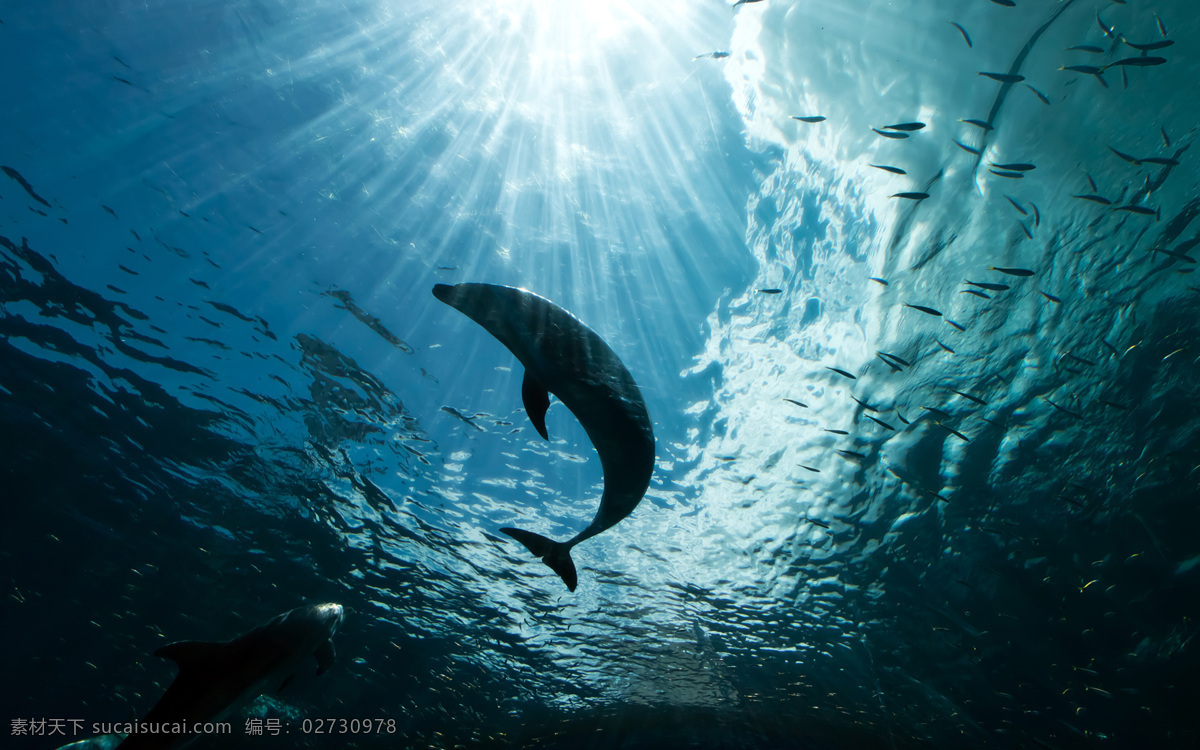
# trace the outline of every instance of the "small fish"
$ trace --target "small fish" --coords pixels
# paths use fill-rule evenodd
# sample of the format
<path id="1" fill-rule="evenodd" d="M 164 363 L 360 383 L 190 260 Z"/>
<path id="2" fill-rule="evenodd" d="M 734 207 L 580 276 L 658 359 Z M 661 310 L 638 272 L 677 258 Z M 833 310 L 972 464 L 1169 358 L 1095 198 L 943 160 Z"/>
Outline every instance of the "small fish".
<path id="1" fill-rule="evenodd" d="M 732 6 L 733 10 L 743 4 L 760 2 L 763 0 L 739 0 Z"/>
<path id="2" fill-rule="evenodd" d="M 906 171 L 900 168 L 892 166 L 884 165 L 869 164 L 871 167 L 895 174 L 902 175 L 907 175 Z"/>
<path id="3" fill-rule="evenodd" d="M 1177 166 L 1180 162 L 1176 159 L 1164 157 L 1147 157 L 1138 160 L 1140 164 L 1151 164 L 1159 166 Z"/>
<path id="4" fill-rule="evenodd" d="M 1045 105 L 1049 106 L 1051 103 L 1047 96 L 1043 93 L 1031 85 L 1027 83 L 1026 85 Z"/>
<path id="5" fill-rule="evenodd" d="M 792 116 L 792 119 L 807 123 L 817 123 L 825 121 L 827 118 L 824 116 Z"/>
<path id="6" fill-rule="evenodd" d="M 862 401 L 851 395 L 850 398 L 857 403 L 866 410 L 876 412 L 880 411 L 879 410 Z"/>
<path id="7" fill-rule="evenodd" d="M 982 282 L 977 282 L 966 280 L 964 283 L 990 291 L 1006 291 L 1010 289 L 1009 285 Z"/>
<path id="8" fill-rule="evenodd" d="M 910 122 L 906 123 L 901 123 L 892 125 L 884 126 L 885 130 L 910 132 L 920 130 L 926 127 L 926 124 L 921 122 Z"/>
<path id="9" fill-rule="evenodd" d="M 904 306 L 914 309 L 932 316 L 942 317 L 942 313 L 938 311 L 928 307 L 904 303 Z"/>
<path id="10" fill-rule="evenodd" d="M 877 357 L 881 359 L 893 372 L 903 372 L 902 368 L 897 364 L 886 358 L 881 354 L 877 353 Z"/>
<path id="11" fill-rule="evenodd" d="M 1105 70 L 1112 67 L 1123 66 L 1144 67 L 1160 65 L 1167 62 L 1166 58 L 1151 56 L 1140 56 L 1136 57 L 1126 58 L 1105 65 L 1101 70 Z"/>
<path id="12" fill-rule="evenodd" d="M 1160 127 L 1160 131 L 1165 147 L 1170 148 L 1172 144 L 1171 140 L 1164 127 Z"/>
<path id="13" fill-rule="evenodd" d="M 468 416 L 457 410 L 452 407 L 442 405 L 441 410 L 453 416 L 480 431 L 485 431 L 480 427 L 474 422 L 475 417 Z"/>
<path id="14" fill-rule="evenodd" d="M 697 60 L 706 58 L 717 59 L 723 59 L 731 56 L 730 52 L 721 50 L 717 50 L 712 52 L 698 55 L 693 58 L 693 60 Z"/>
<path id="15" fill-rule="evenodd" d="M 968 45 L 968 47 L 973 48 L 973 44 L 969 35 L 965 28 L 956 22 L 950 21 L 950 25 L 954 26 L 960 33 L 965 41 Z"/>
<path id="16" fill-rule="evenodd" d="M 1160 35 L 1164 38 L 1166 38 L 1168 34 L 1165 25 L 1159 16 L 1155 13 L 1154 15 L 1159 32 L 1160 30 Z"/>
<path id="17" fill-rule="evenodd" d="M 987 293 L 976 290 L 963 290 L 959 292 L 961 293 L 969 294 L 984 299 L 990 300 L 992 299 Z"/>
<path id="18" fill-rule="evenodd" d="M 845 436 L 849 434 L 848 432 L 843 430 L 826 428 L 821 428 L 825 431 L 831 433 Z"/>
<path id="19" fill-rule="evenodd" d="M 1122 152 L 1108 145 L 1109 150 L 1123 160 L 1134 165 L 1139 165 L 1139 160 L 1131 155 Z"/>
<path id="20" fill-rule="evenodd" d="M 1164 248 L 1151 248 L 1150 251 L 1158 252 L 1188 263 L 1196 263 L 1197 261 L 1186 254 L 1175 250 L 1171 250 Z M 1187 272 L 1192 272 L 1189 268 Z"/>
<path id="21" fill-rule="evenodd" d="M 990 0 L 994 3 L 1006 7 L 1015 7 L 1015 0 Z"/>
<path id="22" fill-rule="evenodd" d="M 949 389 L 954 393 L 975 403 L 982 405 L 988 405 L 988 402 L 982 399 L 977 397 L 954 389 Z"/>
<path id="23" fill-rule="evenodd" d="M 1153 51 L 1174 45 L 1174 40 L 1165 39 L 1153 42 L 1141 44 L 1130 42 L 1122 38 L 1123 43 L 1132 48 L 1144 52 L 1149 51 Z"/>
<path id="24" fill-rule="evenodd" d="M 1055 296 L 1040 290 L 1039 289 L 1039 293 L 1049 301 L 1055 304 L 1061 304 L 1062 300 Z"/>
<path id="25" fill-rule="evenodd" d="M 779 294 L 784 290 L 777 288 L 766 288 L 762 289 L 758 289 L 757 291 L 764 294 L 775 295 Z"/>
<path id="26" fill-rule="evenodd" d="M 793 399 L 787 398 L 783 398 L 784 401 L 788 402 L 803 408 L 808 408 L 808 405 L 799 401 Z"/>
<path id="27" fill-rule="evenodd" d="M 854 380 L 857 379 L 856 376 L 849 373 L 843 370 L 837 368 L 829 367 L 825 367 L 825 369 L 832 371 L 847 378 Z"/>
<path id="28" fill-rule="evenodd" d="M 1125 211 L 1141 215 L 1150 216 L 1157 216 L 1157 211 L 1144 206 L 1128 205 L 1113 208 L 1112 211 Z"/>
<path id="29" fill-rule="evenodd" d="M 1124 411 L 1128 410 L 1130 408 L 1128 406 L 1114 402 L 1104 399 L 1099 399 L 1099 403 L 1105 406 L 1118 409 Z"/>
<path id="30" fill-rule="evenodd" d="M 895 428 L 889 424 L 881 420 L 869 415 L 863 415 L 867 418 L 875 422 L 890 431 L 895 431 Z"/>
<path id="31" fill-rule="evenodd" d="M 916 201 L 920 201 L 928 198 L 929 194 L 922 192 L 902 192 L 889 196 L 892 198 L 899 198 Z"/>
<path id="32" fill-rule="evenodd" d="M 867 457 L 863 454 L 852 451 L 846 450 L 838 450 L 837 453 L 847 458 L 861 460 L 865 460 Z"/>
<path id="33" fill-rule="evenodd" d="M 948 431 L 952 434 L 961 439 L 965 442 L 970 442 L 968 438 L 963 434 L 955 429 L 948 426 L 940 422 L 934 422 L 939 426 Z"/>
<path id="34" fill-rule="evenodd" d="M 816 473 L 820 473 L 820 470 L 806 465 L 797 465 L 800 466 L 800 467 L 812 472 Z"/>
<path id="35" fill-rule="evenodd" d="M 909 133 L 899 132 L 894 132 L 882 130 L 875 128 L 871 128 L 874 132 L 884 137 L 892 139 L 906 139 L 909 137 Z"/>
<path id="36" fill-rule="evenodd" d="M 1104 52 L 1104 49 L 1100 47 L 1091 45 L 1078 45 L 1067 49 L 1064 51 L 1081 51 L 1096 54 L 1100 54 Z"/>
<path id="37" fill-rule="evenodd" d="M 888 358 L 893 360 L 902 365 L 907 367 L 911 367 L 911 364 L 907 361 L 893 354 L 886 352 L 876 352 L 880 355 Z"/>
<path id="38" fill-rule="evenodd" d="M 1028 269 L 1016 268 L 1005 268 L 989 266 L 989 270 L 1000 272 L 1009 275 L 1021 277 L 1030 277 L 1036 274 L 1034 271 Z"/>
<path id="39" fill-rule="evenodd" d="M 998 164 L 992 162 L 991 165 L 998 169 L 1006 171 L 1016 171 L 1021 172 L 1030 171 L 1036 169 L 1035 165 L 1027 163 L 1020 163 Z"/>
<path id="40" fill-rule="evenodd" d="M 981 154 L 980 150 L 962 143 L 958 140 L 954 140 L 954 143 L 963 150 L 967 152 L 977 156 Z"/>
<path id="41" fill-rule="evenodd" d="M 1003 195 L 1010 203 L 1022 216 L 1028 216 L 1028 211 L 1024 208 L 1015 200 L 1011 197 L 1007 195 Z"/>
<path id="42" fill-rule="evenodd" d="M 1099 694 L 1110 699 L 1114 698 L 1113 694 L 1105 689 L 1093 686 L 1086 686 L 1086 690 Z"/>
<path id="43" fill-rule="evenodd" d="M 933 414 L 938 417 L 942 419 L 949 419 L 953 416 L 941 410 L 932 407 L 922 406 L 920 408 Z"/>
<path id="44" fill-rule="evenodd" d="M 1033 212 L 1034 224 L 1035 228 L 1040 226 L 1040 211 L 1035 203 L 1034 204 L 1031 200 L 1030 205 Z"/>
<path id="45" fill-rule="evenodd" d="M 1077 419 L 1084 419 L 1083 415 L 1065 408 L 1056 404 L 1048 398 L 1043 397 L 1044 400 L 1056 409 Z"/>
<path id="46" fill-rule="evenodd" d="M 1015 171 L 1006 171 L 994 169 L 989 169 L 989 172 L 995 175 L 1011 179 L 1021 179 L 1025 176 L 1023 172 Z"/>
<path id="47" fill-rule="evenodd" d="M 1112 205 L 1112 201 L 1099 195 L 1093 194 L 1080 194 L 1072 196 L 1076 198 L 1086 200 L 1107 206 Z"/>
<path id="48" fill-rule="evenodd" d="M 986 77 L 1005 84 L 1013 84 L 1021 82 L 1025 80 L 1024 76 L 1015 74 L 988 72 L 979 72 L 978 75 Z"/>
<path id="49" fill-rule="evenodd" d="M 869 280 L 880 284 L 884 286 L 889 286 L 889 283 L 885 280 L 881 278 L 875 277 L 869 277 Z"/>
<path id="50" fill-rule="evenodd" d="M 965 332 L 965 327 L 958 323 L 948 318 L 944 318 L 945 322 L 961 332 Z"/>
<path id="51" fill-rule="evenodd" d="M 935 342 L 944 350 L 949 353 L 956 354 L 954 350 L 946 345 L 938 339 L 935 338 Z"/>
<path id="52" fill-rule="evenodd" d="M 1022 222 L 1018 222 L 1019 225 L 1028 239 L 1032 240 L 1033 236 L 1031 232 L 1027 226 Z"/>
<path id="53" fill-rule="evenodd" d="M 810 523 L 814 525 L 827 530 L 831 528 L 828 524 L 818 520 L 810 518 L 806 518 L 805 520 Z"/>
<path id="54" fill-rule="evenodd" d="M 1098 9 L 1095 16 L 1097 24 L 1106 37 L 1112 39 L 1116 39 L 1115 27 L 1110 27 L 1104 22 L 1101 20 Z"/>
<path id="55" fill-rule="evenodd" d="M 1103 72 L 1102 68 L 1096 66 L 1080 65 L 1074 65 L 1070 66 L 1062 66 L 1059 70 L 1075 72 L 1083 74 L 1098 76 Z"/>
<path id="56" fill-rule="evenodd" d="M 905 425 L 911 425 L 910 421 L 903 416 L 898 410 L 896 414 L 899 420 Z"/>
<path id="57" fill-rule="evenodd" d="M 994 129 L 990 123 L 975 119 L 959 119 L 960 122 L 978 127 L 986 132 Z"/>

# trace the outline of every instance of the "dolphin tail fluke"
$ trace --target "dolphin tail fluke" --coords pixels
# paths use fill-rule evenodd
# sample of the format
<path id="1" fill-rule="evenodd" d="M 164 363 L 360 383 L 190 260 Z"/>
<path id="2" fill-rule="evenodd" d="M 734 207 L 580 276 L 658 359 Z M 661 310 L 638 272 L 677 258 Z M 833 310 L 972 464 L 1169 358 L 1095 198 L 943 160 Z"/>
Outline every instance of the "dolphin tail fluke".
<path id="1" fill-rule="evenodd" d="M 565 543 L 555 541 L 532 532 L 514 528 L 500 528 L 501 532 L 506 534 L 518 541 L 559 575 L 570 591 L 575 591 L 577 584 L 577 575 L 575 566 L 570 554 L 570 546 Z"/>

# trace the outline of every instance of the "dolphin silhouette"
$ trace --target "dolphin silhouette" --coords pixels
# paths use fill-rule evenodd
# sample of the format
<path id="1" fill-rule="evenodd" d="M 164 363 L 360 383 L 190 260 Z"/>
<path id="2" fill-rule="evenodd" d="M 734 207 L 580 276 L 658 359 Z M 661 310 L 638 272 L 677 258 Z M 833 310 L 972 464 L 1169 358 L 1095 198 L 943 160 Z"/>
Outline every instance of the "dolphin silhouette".
<path id="1" fill-rule="evenodd" d="M 643 397 L 631 374 L 613 351 L 597 334 L 560 306 L 524 289 L 483 283 L 464 283 L 453 286 L 438 284 L 433 287 L 434 296 L 471 318 L 506 346 L 525 367 L 521 396 L 528 416 L 542 438 L 549 439 L 544 422 L 551 392 L 576 416 L 599 454 L 604 476 L 604 490 L 593 522 L 568 541 L 558 542 L 522 529 L 504 528 L 499 530 L 517 540 L 558 574 L 571 592 L 577 588 L 577 573 L 569 552 L 575 545 L 614 526 L 632 512 L 647 491 L 655 459 L 653 430 Z"/>
<path id="2" fill-rule="evenodd" d="M 343 607 L 339 604 L 327 603 L 297 608 L 279 615 L 243 636 L 227 642 L 179 642 L 159 648 L 154 654 L 176 661 L 179 668 L 178 674 L 163 696 L 143 719 L 129 727 L 131 731 L 117 750 L 161 750 L 184 747 L 202 734 L 178 733 L 178 727 L 185 725 L 189 730 L 196 723 L 214 722 L 249 703 L 265 692 L 280 692 L 289 684 L 307 658 L 315 657 L 318 665 L 317 675 L 323 673 L 333 664 L 334 654 L 331 638 L 343 620 Z"/>

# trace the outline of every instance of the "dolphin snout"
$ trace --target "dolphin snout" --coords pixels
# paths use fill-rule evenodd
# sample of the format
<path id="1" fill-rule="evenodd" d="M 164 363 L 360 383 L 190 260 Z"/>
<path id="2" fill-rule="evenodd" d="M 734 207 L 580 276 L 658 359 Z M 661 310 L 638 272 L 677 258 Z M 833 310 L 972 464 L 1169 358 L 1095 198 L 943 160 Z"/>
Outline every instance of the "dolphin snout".
<path id="1" fill-rule="evenodd" d="M 342 605 L 335 603 L 326 603 L 317 606 L 317 616 L 321 622 L 330 628 L 331 633 L 336 631 L 344 619 L 344 609 Z"/>

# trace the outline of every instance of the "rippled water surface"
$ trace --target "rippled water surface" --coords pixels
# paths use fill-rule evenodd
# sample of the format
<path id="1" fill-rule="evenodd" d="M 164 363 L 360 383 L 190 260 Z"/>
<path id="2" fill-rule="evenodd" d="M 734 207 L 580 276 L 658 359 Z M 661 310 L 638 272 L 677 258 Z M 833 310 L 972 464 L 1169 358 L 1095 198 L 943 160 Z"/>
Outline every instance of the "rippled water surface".
<path id="1" fill-rule="evenodd" d="M 305 602 L 337 601 L 348 607 L 335 667 L 252 706 L 255 716 L 390 718 L 394 734 L 246 737 L 209 746 L 286 747 L 1194 748 L 1198 742 L 1200 522 L 1200 172 L 1196 167 L 1200 18 L 1190 0 L 883 0 L 635 3 L 567 0 L 104 2 L 0 3 L 0 98 L 0 442 L 4 746 L 51 749 L 86 736 L 12 736 L 23 718 L 119 722 L 148 711 L 176 673 L 154 650 L 174 640 L 226 640 Z M 468 280 L 522 286 L 563 305 L 609 342 L 639 383 L 654 425 L 658 460 L 648 493 L 630 518 L 574 550 L 581 583 L 573 593 L 499 528 L 513 525 L 565 540 L 592 520 L 604 477 L 588 436 L 561 403 L 550 406 L 545 442 L 522 410 L 520 363 L 485 331 L 432 296 L 432 286 Z"/>

